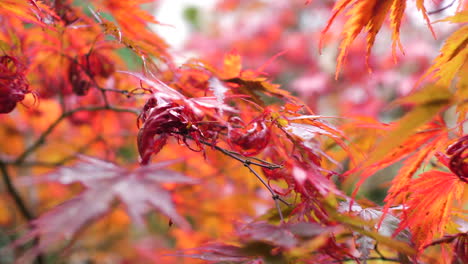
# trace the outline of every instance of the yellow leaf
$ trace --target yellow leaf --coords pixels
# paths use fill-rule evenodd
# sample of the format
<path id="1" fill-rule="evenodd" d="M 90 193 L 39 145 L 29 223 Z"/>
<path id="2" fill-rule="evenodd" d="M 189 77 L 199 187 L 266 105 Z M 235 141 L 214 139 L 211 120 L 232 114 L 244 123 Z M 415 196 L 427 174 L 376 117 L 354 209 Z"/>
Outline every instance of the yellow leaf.
<path id="1" fill-rule="evenodd" d="M 468 51 L 467 47 L 468 41 L 468 26 L 463 26 L 448 37 L 440 51 L 438 57 L 434 60 L 434 64 L 428 69 L 421 79 L 431 76 L 433 79 L 437 80 L 437 84 L 448 87 L 458 74 L 461 78 L 467 78 L 468 71 L 468 67 L 463 67 L 466 63 L 468 55 Z M 464 23 L 468 22 L 468 11 L 460 12 L 454 16 L 447 18 L 441 21 L 446 21 Z"/>
<path id="2" fill-rule="evenodd" d="M 402 144 L 409 136 L 413 134 L 416 129 L 430 120 L 433 119 L 436 114 L 451 101 L 452 95 L 448 90 L 439 86 L 429 85 L 419 91 L 412 94 L 402 99 L 397 101 L 397 103 L 411 103 L 416 105 L 414 108 L 398 121 L 397 127 L 377 145 L 376 149 L 370 154 L 370 158 L 367 162 L 367 166 L 381 160 L 383 158 L 394 149 Z"/>
<path id="3" fill-rule="evenodd" d="M 418 105 L 429 104 L 448 103 L 452 96 L 450 92 L 447 88 L 441 86 L 435 85 L 428 85 L 423 88 L 403 98 L 396 100 L 391 104 L 409 104 Z"/>
<path id="4" fill-rule="evenodd" d="M 460 124 L 460 132 L 463 133 L 463 125 L 467 116 L 468 116 L 468 63 L 465 63 L 463 67 L 465 68 L 461 71 L 464 77 L 460 78 L 460 79 L 457 84 L 457 90 L 454 96 L 455 97 L 457 101 L 457 105 L 456 110 L 458 114 L 458 116 L 457 123 Z"/>

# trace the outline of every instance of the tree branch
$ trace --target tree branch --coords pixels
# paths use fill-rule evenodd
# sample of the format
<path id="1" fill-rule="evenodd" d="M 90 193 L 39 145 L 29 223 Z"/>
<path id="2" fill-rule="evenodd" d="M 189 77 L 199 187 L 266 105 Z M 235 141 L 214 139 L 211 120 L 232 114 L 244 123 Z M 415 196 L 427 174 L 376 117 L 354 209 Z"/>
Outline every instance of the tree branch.
<path id="1" fill-rule="evenodd" d="M 92 140 L 78 148 L 74 153 L 67 156 L 59 160 L 54 162 L 36 161 L 25 161 L 20 164 L 12 163 L 12 165 L 15 165 L 23 167 L 56 167 L 61 166 L 70 161 L 76 159 L 77 155 L 82 153 L 92 145 L 103 138 L 99 135 Z"/>
<path id="2" fill-rule="evenodd" d="M 27 208 L 25 203 L 21 197 L 19 193 L 14 186 L 9 175 L 7 165 L 3 162 L 5 161 L 0 160 L 0 168 L 2 175 L 2 179 L 4 183 L 9 194 L 10 194 L 18 208 L 22 216 L 28 221 L 30 221 L 34 219 L 34 217 L 30 210 Z"/>
<path id="3" fill-rule="evenodd" d="M 452 2 L 445 6 L 435 10 L 427 12 L 428 15 L 432 15 L 438 13 L 439 13 L 451 7 L 456 1 L 454 0 Z"/>
<path id="4" fill-rule="evenodd" d="M 367 261 L 374 260 L 384 261 L 400 263 L 400 260 L 398 259 L 388 258 L 374 257 L 370 257 L 366 259 Z M 357 260 L 353 259 L 341 259 L 343 260 L 338 260 L 334 261 L 334 263 L 338 263 L 352 261 L 357 262 Z"/>
<path id="5" fill-rule="evenodd" d="M 137 115 L 139 115 L 138 111 L 130 109 L 120 108 L 106 105 L 104 106 L 100 106 L 80 107 L 63 113 L 43 132 L 36 141 L 25 150 L 13 163 L 13 164 L 17 165 L 21 165 L 30 154 L 32 153 L 42 145 L 44 144 L 46 139 L 61 122 L 66 118 L 78 112 L 85 111 L 93 112 L 98 111 L 105 111 L 124 112 L 131 113 Z"/>
<path id="6" fill-rule="evenodd" d="M 26 206 L 26 204 L 13 184 L 10 177 L 7 166 L 4 161 L 0 160 L 0 170 L 2 175 L 2 179 L 6 187 L 7 191 L 14 201 L 21 214 L 27 221 L 29 224 L 34 218 L 34 216 L 30 210 Z M 44 264 L 45 262 L 44 257 L 40 254 L 38 254 L 35 259 L 35 263 L 40 264 Z M 36 245 L 39 243 L 39 238 L 37 237 L 33 239 L 33 244 Z"/>

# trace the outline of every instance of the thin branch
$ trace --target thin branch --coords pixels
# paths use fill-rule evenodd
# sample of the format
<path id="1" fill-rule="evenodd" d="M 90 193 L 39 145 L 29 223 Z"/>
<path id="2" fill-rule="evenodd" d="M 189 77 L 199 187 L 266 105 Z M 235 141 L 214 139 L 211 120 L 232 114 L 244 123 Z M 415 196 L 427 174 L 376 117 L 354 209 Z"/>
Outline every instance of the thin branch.
<path id="1" fill-rule="evenodd" d="M 32 213 L 26 206 L 26 204 L 22 198 L 19 192 L 15 187 L 12 182 L 8 170 L 7 166 L 4 161 L 0 160 L 0 169 L 2 176 L 3 181 L 9 194 L 13 199 L 21 214 L 27 221 L 29 224 L 34 218 Z M 40 264 L 44 264 L 45 262 L 44 256 L 40 254 L 36 256 L 35 263 Z M 39 244 L 39 237 L 35 237 L 33 241 L 34 246 Z"/>
<path id="2" fill-rule="evenodd" d="M 426 248 L 440 244 L 451 243 L 461 234 L 457 234 L 455 235 L 446 235 L 443 237 L 439 239 L 435 240 L 432 242 L 424 246 L 424 248 Z"/>
<path id="3" fill-rule="evenodd" d="M 272 198 L 275 200 L 278 200 L 282 202 L 286 205 L 291 206 L 291 204 L 290 204 L 281 198 L 265 181 L 256 171 L 251 168 L 249 159 L 244 162 L 244 166 L 248 168 L 262 183 L 270 192 L 272 194 Z"/>
<path id="4" fill-rule="evenodd" d="M 30 221 L 34 219 L 34 217 L 30 210 L 27 208 L 25 203 L 21 197 L 19 193 L 14 186 L 11 180 L 11 178 L 8 172 L 7 165 L 3 162 L 5 161 L 0 160 L 0 168 L 2 175 L 2 179 L 6 187 L 9 194 L 10 194 L 18 208 L 22 216 L 28 221 Z"/>
<path id="5" fill-rule="evenodd" d="M 73 160 L 76 159 L 77 155 L 82 153 L 92 145 L 98 141 L 102 140 L 101 136 L 97 136 L 96 138 L 78 148 L 74 153 L 65 157 L 60 160 L 55 162 L 35 161 L 25 161 L 20 164 L 12 163 L 10 164 L 23 167 L 56 167 L 61 166 L 68 162 Z"/>
<path id="6" fill-rule="evenodd" d="M 250 165 L 249 160 L 247 160 L 244 162 L 244 166 L 248 168 L 250 172 L 254 174 L 268 190 L 271 194 L 274 201 L 280 217 L 282 223 L 284 220 L 280 206 L 278 200 L 289 206 L 290 206 L 290 204 L 284 200 L 277 194 L 274 191 L 256 171 L 252 169 Z"/>
<path id="7" fill-rule="evenodd" d="M 275 164 L 256 157 L 251 157 L 248 159 L 251 159 L 250 162 L 248 163 L 258 166 L 263 167 L 269 169 L 276 169 L 284 167 L 281 165 Z M 237 156 L 244 157 L 244 156 L 236 152 L 228 150 L 224 150 L 227 152 Z M 258 161 L 258 162 L 255 162 L 251 161 L 251 160 L 255 160 Z"/>
<path id="8" fill-rule="evenodd" d="M 228 150 L 208 142 L 201 140 L 199 142 L 208 146 L 212 147 L 217 150 L 230 157 L 242 163 L 246 167 L 248 168 L 250 172 L 254 174 L 257 178 L 268 190 L 271 194 L 274 201 L 280 217 L 282 223 L 284 220 L 280 206 L 278 201 L 280 201 L 288 206 L 292 205 L 286 201 L 279 196 L 265 181 L 250 165 L 255 165 L 261 167 L 269 169 L 275 169 L 282 168 L 282 165 L 274 164 L 258 158 L 251 158 L 257 161 L 257 162 L 251 160 L 236 152 Z"/>
<path id="9" fill-rule="evenodd" d="M 217 150 L 228 156 L 233 158 L 243 163 L 245 163 L 248 159 L 239 153 L 232 151 L 228 150 L 213 144 L 202 140 L 198 141 L 205 145 L 212 147 Z M 249 158 L 257 161 L 259 162 L 250 161 L 249 159 L 249 164 L 251 164 L 269 169 L 276 169 L 284 167 L 281 165 L 276 164 L 257 158 L 253 157 Z"/>
<path id="10" fill-rule="evenodd" d="M 445 6 L 435 10 L 427 12 L 428 15 L 432 15 L 438 13 L 439 13 L 451 7 L 456 1 L 457 0 L 453 0 L 452 2 Z"/>
<path id="11" fill-rule="evenodd" d="M 380 256 L 381 260 L 384 260 L 389 259 L 383 255 L 378 248 L 378 242 L 377 244 L 376 242 L 375 247 L 374 249 L 376 253 Z"/>
<path id="12" fill-rule="evenodd" d="M 137 115 L 139 115 L 138 111 L 130 109 L 120 108 L 115 107 L 108 105 L 100 106 L 80 107 L 63 113 L 43 132 L 36 141 L 25 150 L 13 163 L 16 165 L 20 165 L 24 162 L 27 157 L 42 145 L 44 144 L 46 139 L 61 122 L 61 121 L 77 112 L 86 111 L 92 112 L 97 111 L 105 111 L 124 112 L 131 113 Z"/>
<path id="13" fill-rule="evenodd" d="M 130 92 L 126 90 L 122 90 L 110 88 L 104 88 L 98 87 L 98 89 L 99 89 L 106 92 L 112 92 L 119 93 L 128 97 L 129 96 L 133 95 L 133 93 L 130 93 Z"/>
<path id="14" fill-rule="evenodd" d="M 372 257 L 370 257 L 366 259 L 367 261 L 372 260 L 386 261 L 391 262 L 401 263 L 402 262 L 398 259 L 390 258 Z M 352 261 L 358 263 L 358 261 L 354 259 L 343 259 L 341 260 L 336 260 L 332 262 L 337 263 L 345 262 Z"/>

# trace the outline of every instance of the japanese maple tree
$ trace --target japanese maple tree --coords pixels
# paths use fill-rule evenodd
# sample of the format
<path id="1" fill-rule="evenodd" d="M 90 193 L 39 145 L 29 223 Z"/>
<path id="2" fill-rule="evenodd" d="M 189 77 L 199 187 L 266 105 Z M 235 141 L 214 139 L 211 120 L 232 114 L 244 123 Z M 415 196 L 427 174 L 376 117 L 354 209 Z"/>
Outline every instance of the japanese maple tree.
<path id="1" fill-rule="evenodd" d="M 184 13 L 193 31 L 182 48 L 171 47 L 155 29 L 170 26 L 153 16 L 159 1 L 143 0 L 122 1 L 114 0 L 2 0 L 0 4 L 0 175 L 0 263 L 384 263 L 468 263 L 468 142 L 467 127 L 468 99 L 468 2 L 461 0 L 448 1 L 364 0 L 310 1 L 219 0 L 210 11 L 189 5 Z"/>

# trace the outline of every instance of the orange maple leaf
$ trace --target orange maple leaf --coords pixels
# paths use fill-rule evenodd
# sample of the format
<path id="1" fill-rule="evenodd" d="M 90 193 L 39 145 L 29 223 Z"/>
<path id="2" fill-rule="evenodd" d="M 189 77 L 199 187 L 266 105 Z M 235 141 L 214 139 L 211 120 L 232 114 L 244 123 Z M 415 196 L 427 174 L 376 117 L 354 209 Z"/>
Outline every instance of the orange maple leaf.
<path id="1" fill-rule="evenodd" d="M 229 79 L 239 77 L 241 73 L 242 65 L 242 59 L 239 53 L 238 53 L 234 51 L 233 52 L 226 54 L 224 57 L 222 68 L 220 72 L 219 73 L 220 78 L 223 79 Z"/>
<path id="2" fill-rule="evenodd" d="M 395 54 L 397 45 L 403 53 L 399 35 L 399 30 L 406 5 L 406 0 L 391 0 L 387 1 L 369 0 L 339 0 L 335 5 L 333 9 L 333 13 L 327 24 L 326 28 L 322 31 L 322 35 L 320 41 L 320 49 L 322 48 L 325 34 L 327 33 L 336 17 L 350 6 L 350 10 L 345 14 L 349 17 L 344 26 L 342 35 L 343 39 L 340 45 L 340 51 L 337 60 L 336 79 L 347 55 L 348 49 L 351 44 L 364 29 L 368 32 L 367 37 L 367 49 L 366 63 L 367 63 L 375 38 L 389 12 L 390 14 L 390 22 L 392 30 L 393 50 L 394 58 L 396 58 Z M 432 33 L 434 34 L 425 9 L 423 4 L 423 0 L 416 0 L 417 9 L 421 11 Z M 367 70 L 371 71 L 369 65 Z"/>
<path id="3" fill-rule="evenodd" d="M 41 21 L 43 16 L 51 16 L 56 17 L 56 15 L 51 11 L 49 7 L 41 2 L 37 1 L 11 0 L 2 0 L 0 3 L 0 15 L 3 17 L 8 17 L 13 15 L 22 21 L 33 23 L 42 26 L 47 26 Z"/>
<path id="4" fill-rule="evenodd" d="M 466 184 L 456 175 L 452 173 L 432 170 L 421 174 L 419 178 L 412 180 L 409 189 L 410 196 L 407 204 L 408 208 L 399 228 L 396 233 L 408 227 L 412 230 L 414 241 L 420 250 L 426 244 L 430 242 L 434 235 L 442 235 L 446 225 L 450 217 L 452 208 L 455 201 L 460 201 Z"/>
<path id="5" fill-rule="evenodd" d="M 280 85 L 271 83 L 267 77 L 261 71 L 264 66 L 263 66 L 256 70 L 242 70 L 242 57 L 238 52 L 233 51 L 223 56 L 223 63 L 220 70 L 206 62 L 201 61 L 205 68 L 217 76 L 218 78 L 226 83 L 237 86 L 240 93 L 250 96 L 250 99 L 257 104 L 264 105 L 264 103 L 257 93 L 260 92 L 269 96 L 274 96 L 288 100 L 293 102 L 295 99 L 289 92 L 280 88 Z M 272 58 L 273 60 L 277 55 Z"/>
<path id="6" fill-rule="evenodd" d="M 147 0 L 130 0 L 126 1 L 112 0 L 103 0 L 98 3 L 100 8 L 102 8 L 110 12 L 117 23 L 117 25 L 113 22 L 102 19 L 105 23 L 106 30 L 113 34 L 115 37 L 129 48 L 141 56 L 141 52 L 148 53 L 161 59 L 167 58 L 171 57 L 166 50 L 168 46 L 162 38 L 151 30 L 149 26 L 153 24 L 161 25 L 161 23 L 157 20 L 148 12 L 141 9 L 140 5 L 149 3 L 155 1 Z"/>

